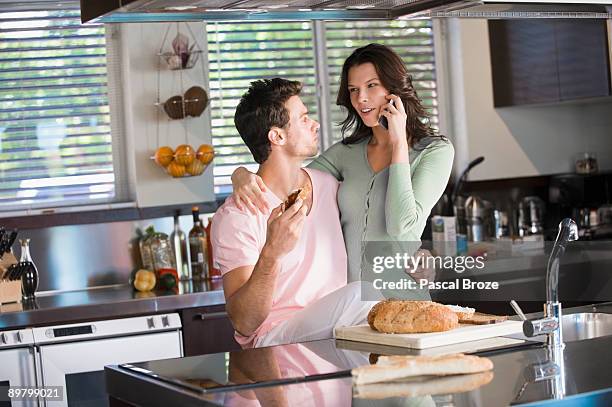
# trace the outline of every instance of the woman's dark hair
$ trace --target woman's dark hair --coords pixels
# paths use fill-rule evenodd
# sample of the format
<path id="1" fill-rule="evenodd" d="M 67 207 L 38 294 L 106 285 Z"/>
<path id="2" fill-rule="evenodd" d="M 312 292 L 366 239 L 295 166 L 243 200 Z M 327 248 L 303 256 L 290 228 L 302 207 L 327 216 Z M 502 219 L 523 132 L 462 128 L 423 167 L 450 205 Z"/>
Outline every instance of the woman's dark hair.
<path id="1" fill-rule="evenodd" d="M 289 98 L 300 94 L 302 87 L 302 83 L 279 78 L 252 81 L 249 88 L 243 95 L 236 109 L 234 120 L 235 125 L 240 135 L 252 154 L 255 161 L 260 164 L 266 161 L 271 151 L 271 146 L 268 137 L 268 133 L 272 127 L 285 128 L 290 120 L 289 114 L 284 104 Z"/>
<path id="2" fill-rule="evenodd" d="M 437 135 L 431 126 L 430 119 L 417 94 L 412 83 L 412 77 L 408 72 L 400 56 L 387 46 L 373 43 L 356 49 L 345 61 L 342 70 L 340 84 L 336 104 L 347 109 L 347 117 L 340 124 L 343 137 L 342 144 L 354 144 L 372 135 L 372 129 L 365 125 L 352 105 L 348 85 L 348 73 L 351 68 L 366 63 L 372 63 L 383 86 L 392 93 L 400 97 L 404 105 L 407 115 L 406 131 L 411 147 L 415 147 L 420 141 L 427 137 L 436 137 L 445 139 L 445 137 Z M 351 130 L 350 136 L 344 137 Z"/>

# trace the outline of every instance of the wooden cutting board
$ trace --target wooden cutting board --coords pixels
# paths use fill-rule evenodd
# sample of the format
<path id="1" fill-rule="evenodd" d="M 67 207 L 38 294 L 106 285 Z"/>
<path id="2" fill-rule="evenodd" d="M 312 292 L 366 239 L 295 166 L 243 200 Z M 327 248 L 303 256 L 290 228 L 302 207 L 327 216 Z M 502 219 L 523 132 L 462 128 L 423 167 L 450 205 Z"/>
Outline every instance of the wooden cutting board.
<path id="1" fill-rule="evenodd" d="M 508 337 L 495 337 L 489 338 L 424 349 L 415 349 L 403 347 L 399 348 L 386 345 L 375 344 L 337 339 L 335 343 L 338 349 L 343 349 L 387 355 L 411 355 L 438 356 L 459 353 L 471 354 L 472 353 L 514 347 L 519 345 L 526 344 L 525 340 Z"/>
<path id="2" fill-rule="evenodd" d="M 449 331 L 442 332 L 415 334 L 391 334 L 381 333 L 371 329 L 368 324 L 356 326 L 335 328 L 336 338 L 353 341 L 372 343 L 394 346 L 405 347 L 416 349 L 424 349 L 483 339 L 522 333 L 522 321 L 515 321 L 509 320 L 503 322 L 486 325 L 481 325 L 461 324 L 456 328 Z"/>

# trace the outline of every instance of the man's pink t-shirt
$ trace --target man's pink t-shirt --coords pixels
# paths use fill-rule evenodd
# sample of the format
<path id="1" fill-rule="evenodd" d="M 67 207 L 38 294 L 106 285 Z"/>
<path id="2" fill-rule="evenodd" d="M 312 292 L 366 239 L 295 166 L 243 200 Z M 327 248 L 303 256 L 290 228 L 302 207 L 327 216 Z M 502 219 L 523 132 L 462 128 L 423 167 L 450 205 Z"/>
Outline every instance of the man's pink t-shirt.
<path id="1" fill-rule="evenodd" d="M 347 259 L 336 199 L 339 183 L 332 175 L 317 170 L 305 169 L 310 177 L 313 188 L 313 198 L 312 207 L 305 220 L 301 236 L 295 248 L 281 260 L 281 269 L 273 295 L 272 307 L 268 316 L 251 336 L 245 337 L 236 332 L 236 340 L 244 347 L 252 347 L 256 340 L 303 308 L 326 295 L 346 285 L 347 281 Z M 231 196 L 217 211 L 212 222 L 211 239 L 215 264 L 220 270 L 223 276 L 238 267 L 255 265 L 266 240 L 267 223 L 269 213 L 265 215 L 259 212 L 255 215 L 237 208 Z M 270 208 L 275 208 L 281 204 L 282 200 L 268 190 L 265 195 Z"/>

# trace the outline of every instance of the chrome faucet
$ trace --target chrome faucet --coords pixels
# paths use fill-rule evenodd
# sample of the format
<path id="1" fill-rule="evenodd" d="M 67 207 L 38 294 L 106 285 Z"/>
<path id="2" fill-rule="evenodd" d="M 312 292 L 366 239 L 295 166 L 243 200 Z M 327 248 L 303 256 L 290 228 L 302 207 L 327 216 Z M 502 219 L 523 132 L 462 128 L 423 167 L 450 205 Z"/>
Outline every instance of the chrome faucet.
<path id="1" fill-rule="evenodd" d="M 527 337 L 531 337 L 546 334 L 548 345 L 552 347 L 563 347 L 562 324 L 562 308 L 558 298 L 559 262 L 565 251 L 568 242 L 578 240 L 578 229 L 576 224 L 571 218 L 564 218 L 559 225 L 559 231 L 548 261 L 546 276 L 546 302 L 544 305 L 544 318 L 536 320 L 525 320 L 523 323 L 523 332 Z"/>

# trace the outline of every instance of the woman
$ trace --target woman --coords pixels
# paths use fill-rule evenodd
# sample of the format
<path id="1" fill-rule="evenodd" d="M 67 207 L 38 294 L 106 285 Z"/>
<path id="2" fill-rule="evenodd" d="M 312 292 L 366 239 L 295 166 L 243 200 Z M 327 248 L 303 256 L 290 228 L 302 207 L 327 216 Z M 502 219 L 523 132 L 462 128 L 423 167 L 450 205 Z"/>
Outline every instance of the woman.
<path id="1" fill-rule="evenodd" d="M 453 146 L 445 137 L 435 135 L 425 110 L 412 84 L 412 79 L 399 55 L 384 45 L 372 44 L 357 49 L 348 57 L 343 66 L 337 104 L 347 109 L 347 116 L 342 125 L 343 140 L 330 147 L 307 166 L 328 172 L 341 181 L 337 197 L 348 258 L 348 282 L 360 280 L 362 262 L 368 241 L 388 241 L 419 242 L 432 208 L 442 195 L 450 176 L 454 154 Z M 241 167 L 232 174 L 236 203 L 254 212 L 256 205 L 264 214 L 268 212 L 261 194 L 265 186 L 260 178 Z M 379 123 L 381 117 L 386 117 L 388 129 Z"/>

